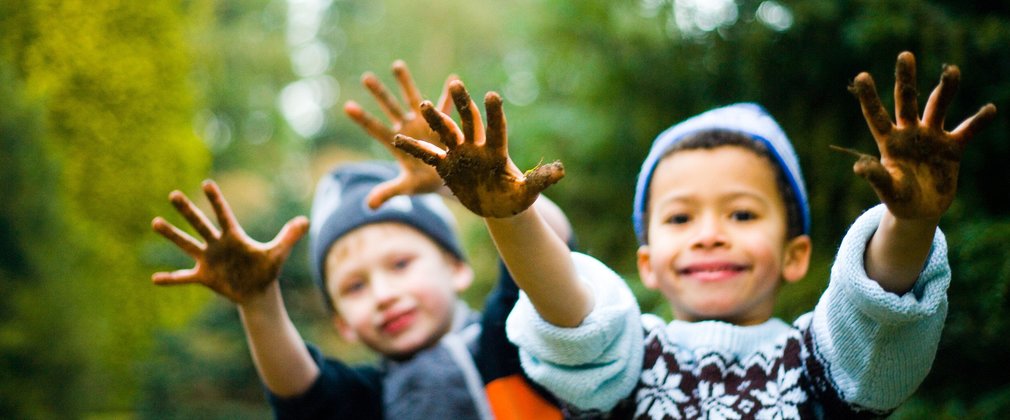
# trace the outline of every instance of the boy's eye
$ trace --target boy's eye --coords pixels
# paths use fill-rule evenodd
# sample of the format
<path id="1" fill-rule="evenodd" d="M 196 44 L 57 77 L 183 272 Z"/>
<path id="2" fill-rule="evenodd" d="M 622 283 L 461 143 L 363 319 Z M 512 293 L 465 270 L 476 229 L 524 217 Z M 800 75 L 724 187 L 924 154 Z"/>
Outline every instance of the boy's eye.
<path id="1" fill-rule="evenodd" d="M 412 261 L 410 258 L 402 257 L 404 258 L 398 258 L 393 261 L 392 266 L 394 270 L 401 270 L 405 269 L 409 266 Z"/>
<path id="2" fill-rule="evenodd" d="M 756 213 L 746 210 L 740 210 L 734 211 L 731 215 L 731 219 L 738 221 L 749 221 L 757 219 Z"/>
<path id="3" fill-rule="evenodd" d="M 674 214 L 667 219 L 667 223 L 672 224 L 684 224 L 690 221 L 690 217 L 686 214 Z"/>
<path id="4" fill-rule="evenodd" d="M 358 278 L 346 282 L 341 286 L 340 291 L 341 295 L 347 296 L 355 294 L 365 289 L 366 283 L 363 279 Z"/>

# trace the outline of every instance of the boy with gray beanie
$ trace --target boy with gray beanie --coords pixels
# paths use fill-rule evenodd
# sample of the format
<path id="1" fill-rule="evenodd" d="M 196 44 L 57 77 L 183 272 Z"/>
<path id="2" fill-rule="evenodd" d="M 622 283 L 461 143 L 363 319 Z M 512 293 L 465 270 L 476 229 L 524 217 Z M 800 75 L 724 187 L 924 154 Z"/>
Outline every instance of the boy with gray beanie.
<path id="1" fill-rule="evenodd" d="M 883 202 L 858 218 L 841 243 L 826 291 L 813 311 L 788 324 L 772 316 L 777 293 L 783 283 L 799 281 L 807 272 L 811 251 L 806 191 L 794 149 L 780 127 L 759 105 L 737 104 L 711 110 L 675 125 L 657 137 L 639 175 L 632 216 L 640 245 L 636 259 L 643 285 L 664 294 L 676 319 L 668 323 L 654 315 L 641 313 L 627 284 L 615 273 L 594 258 L 570 252 L 546 230 L 537 209 L 528 207 L 529 198 L 561 178 L 559 167 L 520 173 L 508 157 L 502 100 L 492 92 L 485 97 L 489 128 L 462 133 L 446 116 L 421 107 L 447 150 L 399 136 L 398 146 L 435 167 L 458 198 L 485 221 L 503 259 L 524 293 L 507 321 L 507 336 L 519 346 L 524 372 L 563 400 L 575 416 L 648 419 L 687 418 L 858 418 L 886 416 L 914 392 L 931 367 L 946 313 L 946 290 L 950 280 L 944 237 L 936 225 L 955 196 L 958 164 L 966 142 L 996 114 L 991 103 L 949 133 L 942 124 L 960 75 L 956 67 L 948 65 L 920 120 L 915 96 L 914 57 L 902 52 L 897 63 L 896 125 L 884 109 L 868 74 L 859 74 L 852 86 L 881 153 L 880 159 L 862 154 L 853 170 L 867 179 Z M 472 101 L 460 82 L 450 88 L 465 127 L 482 127 Z M 479 170 L 470 174 L 462 165 Z"/>
<path id="2" fill-rule="evenodd" d="M 437 176 L 420 176 L 401 161 L 400 167 L 387 162 L 365 162 L 340 165 L 319 180 L 311 212 L 312 228 L 304 217 L 294 218 L 270 243 L 255 242 L 244 233 L 216 184 L 207 180 L 203 188 L 219 221 L 220 230 L 181 192 L 172 192 L 170 200 L 206 242 L 201 243 L 159 217 L 153 221 L 153 228 L 197 260 L 194 269 L 155 274 L 152 279 L 158 285 L 201 283 L 237 304 L 256 368 L 277 418 L 398 419 L 486 419 L 561 418 L 551 396 L 522 376 L 517 349 L 504 336 L 505 319 L 518 297 L 518 289 L 503 268 L 496 289 L 489 295 L 482 315 L 471 310 L 456 296 L 473 282 L 473 272 L 466 261 L 458 239 L 452 214 L 436 193 L 418 193 L 420 189 L 435 190 L 420 178 L 439 181 Z M 292 247 L 308 230 L 311 271 L 331 313 L 334 326 L 347 341 L 361 342 L 382 356 L 379 366 L 350 366 L 338 360 L 325 358 L 315 346 L 304 343 L 285 310 L 277 277 Z M 558 235 L 569 236 L 566 217 L 549 200 L 539 200 L 537 206 L 555 217 Z M 381 131 L 365 113 L 348 105 L 348 113 L 374 136 Z M 400 61 L 393 67 L 405 91 L 417 94 L 405 66 Z M 366 75 L 365 82 L 381 102 L 390 100 L 380 83 Z M 375 193 L 396 185 L 412 185 L 374 200 Z"/>
<path id="3" fill-rule="evenodd" d="M 340 165 L 319 181 L 312 209 L 313 226 L 309 228 L 304 216 L 291 220 L 271 243 L 261 244 L 245 236 L 216 184 L 208 180 L 203 187 L 221 225 L 220 233 L 181 191 L 169 195 L 172 202 L 207 242 L 203 245 L 160 218 L 155 219 L 153 228 L 198 260 L 195 269 L 153 275 L 155 284 L 202 283 L 234 302 L 239 310 L 254 362 L 267 391 L 269 401 L 277 418 L 408 419 L 452 418 L 465 419 L 522 418 L 531 415 L 561 416 L 548 394 L 523 378 L 516 347 L 505 339 L 504 322 L 519 293 L 508 272 L 502 269 L 498 284 L 487 299 L 483 316 L 471 310 L 456 295 L 470 285 L 474 276 L 459 244 L 452 214 L 436 193 L 393 197 L 373 211 L 365 199 L 375 186 L 395 178 L 399 170 L 389 162 L 365 162 Z M 382 356 L 379 366 L 352 366 L 323 356 L 315 346 L 304 343 L 287 314 L 276 279 L 285 257 L 308 229 L 311 270 L 339 333 L 350 342 L 361 342 Z"/>

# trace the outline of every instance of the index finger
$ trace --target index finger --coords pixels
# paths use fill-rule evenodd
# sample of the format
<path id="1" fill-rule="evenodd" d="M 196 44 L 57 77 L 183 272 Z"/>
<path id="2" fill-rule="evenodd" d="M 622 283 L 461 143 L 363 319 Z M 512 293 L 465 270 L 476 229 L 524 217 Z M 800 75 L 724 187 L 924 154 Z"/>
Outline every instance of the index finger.
<path id="1" fill-rule="evenodd" d="M 878 139 L 888 134 L 893 127 L 890 117 L 884 108 L 877 93 L 872 77 L 868 73 L 864 72 L 857 75 L 849 89 L 854 94 L 855 94 L 860 102 L 862 112 L 867 123 L 874 137 Z"/>
<path id="2" fill-rule="evenodd" d="M 488 92 L 485 97 L 485 107 L 487 115 L 488 124 L 487 131 L 486 146 L 493 151 L 503 150 L 507 155 L 507 134 L 506 121 L 502 107 L 502 98 L 495 92 Z"/>
<path id="3" fill-rule="evenodd" d="M 362 77 L 362 84 L 372 93 L 380 107 L 390 120 L 394 122 L 400 122 L 403 118 L 403 112 L 396 100 L 374 74 L 370 72 L 366 72 Z"/>
<path id="4" fill-rule="evenodd" d="M 349 101 L 345 103 L 344 110 L 347 115 L 367 132 L 371 136 L 386 145 L 392 148 L 392 139 L 395 133 L 379 120 L 364 110 L 354 101 Z"/>

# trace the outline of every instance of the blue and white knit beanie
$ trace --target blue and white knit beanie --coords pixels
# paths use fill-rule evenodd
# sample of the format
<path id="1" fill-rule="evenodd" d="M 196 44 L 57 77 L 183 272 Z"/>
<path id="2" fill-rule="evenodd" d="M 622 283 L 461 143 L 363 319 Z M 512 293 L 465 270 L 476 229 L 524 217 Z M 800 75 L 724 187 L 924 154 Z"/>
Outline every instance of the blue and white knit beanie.
<path id="1" fill-rule="evenodd" d="M 789 139 L 774 119 L 759 105 L 752 103 L 739 103 L 707 111 L 675 125 L 662 132 L 654 141 L 649 153 L 644 161 L 638 177 L 633 207 L 633 222 L 636 235 L 640 244 L 646 244 L 646 221 L 649 187 L 655 170 L 659 162 L 672 147 L 691 135 L 699 132 L 715 130 L 723 130 L 741 133 L 765 145 L 776 162 L 783 170 L 799 208 L 803 234 L 809 234 L 810 226 L 810 215 L 808 199 L 798 159 Z"/>
<path id="2" fill-rule="evenodd" d="M 327 253 L 334 242 L 352 230 L 368 224 L 393 221 L 403 223 L 415 228 L 461 260 L 465 260 L 455 229 L 455 220 L 440 196 L 434 193 L 409 196 L 402 195 L 394 197 L 375 210 L 368 207 L 367 196 L 374 186 L 398 176 L 399 170 L 393 163 L 373 161 L 340 165 L 329 172 L 318 182 L 311 212 L 312 223 L 309 234 L 310 246 L 309 250 L 311 269 L 316 282 L 323 292 L 328 304 L 332 304 L 326 291 L 324 266 Z"/>

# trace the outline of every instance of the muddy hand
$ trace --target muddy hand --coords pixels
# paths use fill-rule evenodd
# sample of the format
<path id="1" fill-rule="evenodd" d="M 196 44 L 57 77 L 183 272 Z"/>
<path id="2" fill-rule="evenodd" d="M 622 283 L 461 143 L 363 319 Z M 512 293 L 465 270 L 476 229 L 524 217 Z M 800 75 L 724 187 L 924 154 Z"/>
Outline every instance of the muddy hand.
<path id="1" fill-rule="evenodd" d="M 217 229 L 199 209 L 180 191 L 173 191 L 170 195 L 170 201 L 204 239 L 205 243 L 200 242 L 158 216 L 151 223 L 155 231 L 174 243 L 196 261 L 194 268 L 168 272 L 161 272 L 153 274 L 152 281 L 158 285 L 170 285 L 196 283 L 202 284 L 239 305 L 250 297 L 262 291 L 278 278 L 281 269 L 293 246 L 308 231 L 308 220 L 301 216 L 290 220 L 270 243 L 260 243 L 247 236 L 215 183 L 209 180 L 204 182 L 203 189 L 213 208 L 221 228 Z"/>
<path id="2" fill-rule="evenodd" d="M 882 105 L 871 76 L 864 72 L 858 75 L 849 89 L 859 99 L 863 113 L 880 152 L 880 158 L 836 147 L 834 148 L 856 154 L 860 159 L 854 164 L 854 172 L 869 181 L 881 200 L 896 217 L 906 219 L 938 219 L 949 207 L 955 195 L 961 157 L 969 140 L 995 117 L 996 109 L 992 104 L 985 105 L 974 115 L 949 132 L 943 129 L 946 111 L 957 89 L 960 79 L 960 70 L 954 65 L 945 65 L 940 81 L 928 99 L 921 120 L 918 114 L 915 61 L 912 53 L 904 52 L 897 57 L 895 89 L 895 118 L 894 123 Z"/>
<path id="3" fill-rule="evenodd" d="M 440 140 L 431 130 L 421 115 L 420 108 L 422 97 L 405 63 L 401 59 L 393 63 L 393 72 L 401 89 L 407 108 L 403 108 L 396 99 L 373 73 L 369 72 L 362 75 L 362 83 L 371 93 L 390 122 L 389 127 L 365 111 L 355 101 L 348 101 L 344 107 L 344 112 L 370 135 L 386 147 L 398 161 L 401 171 L 398 177 L 380 184 L 373 188 L 367 199 L 369 206 L 376 208 L 395 195 L 432 192 L 442 187 L 442 181 L 433 168 L 409 156 L 402 151 L 393 146 L 394 135 L 400 134 L 438 144 Z M 447 79 L 439 101 L 438 109 L 444 112 L 449 112 L 448 86 L 451 81 L 458 78 L 451 74 Z"/>
<path id="4" fill-rule="evenodd" d="M 462 127 L 456 125 L 450 117 L 437 109 L 429 102 L 422 103 L 421 110 L 430 127 L 438 136 L 445 149 L 428 142 L 402 135 L 396 136 L 396 146 L 434 167 L 450 189 L 462 204 L 477 215 L 484 217 L 509 217 L 521 212 L 533 204 L 540 192 L 564 177 L 564 169 L 560 162 L 541 165 L 525 173 L 521 172 L 508 155 L 507 144 L 507 132 L 501 97 L 496 92 L 489 92 L 485 98 L 488 126 L 486 131 L 477 108 L 461 81 L 453 81 L 450 85 L 450 94 L 460 115 Z"/>

